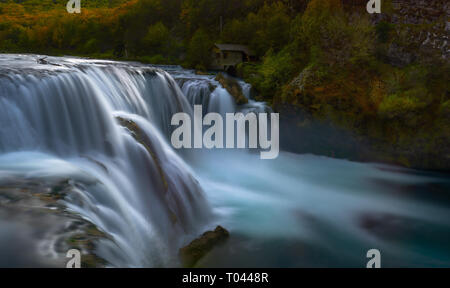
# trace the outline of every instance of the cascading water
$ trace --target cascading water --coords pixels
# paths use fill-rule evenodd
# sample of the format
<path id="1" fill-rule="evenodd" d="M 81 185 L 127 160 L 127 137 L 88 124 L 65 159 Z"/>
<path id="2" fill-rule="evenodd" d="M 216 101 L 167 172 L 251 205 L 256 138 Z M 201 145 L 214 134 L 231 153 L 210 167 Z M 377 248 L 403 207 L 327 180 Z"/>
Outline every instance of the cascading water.
<path id="1" fill-rule="evenodd" d="M 157 266 L 176 265 L 176 253 L 186 235 L 197 232 L 210 218 L 210 210 L 201 190 L 188 167 L 172 150 L 166 142 L 164 133 L 170 133 L 170 115 L 177 112 L 189 112 L 191 108 L 176 84 L 165 72 L 155 69 L 94 65 L 86 66 L 80 60 L 73 63 L 59 61 L 57 66 L 44 65 L 48 69 L 41 71 L 42 65 L 37 65 L 27 73 L 19 74 L 4 68 L 0 80 L 0 120 L 1 126 L 0 151 L 7 156 L 2 163 L 11 169 L 11 163 L 26 159 L 28 163 L 46 163 L 52 166 L 52 177 L 65 177 L 81 182 L 83 187 L 69 196 L 68 207 L 88 219 L 114 240 L 99 246 L 99 254 L 113 266 Z M 25 177 L 46 177 L 45 168 L 41 166 L 27 169 Z M 129 121 L 138 127 L 139 132 L 120 125 L 118 119 Z M 9 67 L 10 56 L 2 57 L 0 67 Z M 139 133 L 146 143 L 141 143 L 132 136 Z M 29 56 L 28 64 L 35 59 Z"/>
<path id="2" fill-rule="evenodd" d="M 249 100 L 249 104 L 237 106 L 232 97 L 211 75 L 196 75 L 191 71 L 171 66 L 151 68 L 142 64 L 47 57 L 48 64 L 36 64 L 37 56 L 3 55 L 0 59 L 0 190 L 3 183 L 29 179 L 39 182 L 69 181 L 72 191 L 63 199 L 66 207 L 94 224 L 108 236 L 100 241 L 96 252 L 112 266 L 128 267 L 145 266 L 178 266 L 177 249 L 217 223 L 231 231 L 230 240 L 200 261 L 199 266 L 288 267 L 335 266 L 365 267 L 367 249 L 381 249 L 383 266 L 450 266 L 450 251 L 448 247 L 450 236 L 450 208 L 448 204 L 449 181 L 446 176 L 375 164 L 365 164 L 310 155 L 299 155 L 282 152 L 276 160 L 265 161 L 247 150 L 186 151 L 177 154 L 167 142 L 173 129 L 169 123 L 173 114 L 179 112 L 192 113 L 193 104 L 203 104 L 203 113 L 254 112 L 270 112 L 268 105 L 251 100 L 249 84 L 241 82 L 243 93 Z M 0 218 L 0 236 L 13 227 Z"/>
<path id="3" fill-rule="evenodd" d="M 220 114 L 240 112 L 268 113 L 272 112 L 271 108 L 263 102 L 258 102 L 251 99 L 251 86 L 247 83 L 236 79 L 241 86 L 243 94 L 248 100 L 248 104 L 237 106 L 233 98 L 226 89 L 224 89 L 218 81 L 216 81 L 214 75 L 195 75 L 193 71 L 187 70 L 183 70 L 179 68 L 169 67 L 164 68 L 170 73 L 181 88 L 184 94 L 191 105 L 202 105 L 204 114 L 215 112 Z"/>

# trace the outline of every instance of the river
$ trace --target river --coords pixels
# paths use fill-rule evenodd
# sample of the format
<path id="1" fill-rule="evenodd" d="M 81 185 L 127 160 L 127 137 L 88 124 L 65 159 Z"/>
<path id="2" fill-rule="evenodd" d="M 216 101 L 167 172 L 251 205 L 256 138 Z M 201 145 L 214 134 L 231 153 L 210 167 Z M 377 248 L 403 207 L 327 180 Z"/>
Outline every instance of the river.
<path id="1" fill-rule="evenodd" d="M 271 112 L 266 104 L 250 100 L 245 106 L 236 106 L 232 96 L 210 75 L 196 75 L 193 71 L 174 66 L 153 66 L 136 63 L 84 59 L 72 57 L 44 57 L 35 55 L 4 55 L 0 56 L 0 192 L 17 183 L 70 183 L 70 192 L 60 201 L 68 212 L 76 214 L 94 225 L 108 237 L 97 241 L 96 254 L 113 267 L 179 267 L 178 249 L 205 231 L 221 225 L 230 231 L 230 240 L 215 249 L 197 264 L 201 267 L 366 267 L 368 249 L 380 249 L 383 267 L 450 267 L 450 182 L 447 175 L 373 163 L 361 163 L 306 154 L 302 155 L 282 151 L 276 160 L 261 160 L 258 152 L 245 150 L 208 150 L 178 151 L 173 149 L 169 140 L 174 127 L 170 125 L 172 114 L 179 112 L 192 113 L 194 103 L 203 106 L 205 112 Z M 62 256 L 49 229 L 53 222 L 44 219 L 37 224 L 22 212 L 15 214 L 0 206 L 0 266 L 46 266 L 44 259 Z M 122 120 L 139 128 L 140 136 L 123 125 Z M 240 82 L 246 97 L 250 97 L 250 85 Z"/>

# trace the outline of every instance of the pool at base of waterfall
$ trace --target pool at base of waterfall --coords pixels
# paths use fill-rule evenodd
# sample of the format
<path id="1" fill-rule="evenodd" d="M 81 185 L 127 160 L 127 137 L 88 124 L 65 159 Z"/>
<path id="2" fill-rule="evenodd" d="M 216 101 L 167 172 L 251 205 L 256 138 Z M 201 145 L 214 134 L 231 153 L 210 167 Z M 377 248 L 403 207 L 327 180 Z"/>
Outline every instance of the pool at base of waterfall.
<path id="1" fill-rule="evenodd" d="M 71 57 L 47 57 L 39 63 L 40 55 L 0 55 L 0 267 L 66 267 L 68 249 L 80 249 L 83 267 L 181 267 L 178 250 L 203 234 L 221 224 L 231 235 L 197 262 L 196 267 L 366 267 L 368 250 L 375 249 L 380 251 L 382 267 L 450 267 L 450 182 L 448 175 L 373 163 L 360 163 L 307 154 L 303 155 L 282 151 L 276 160 L 261 160 L 258 151 L 218 149 L 175 150 L 170 143 L 172 115 L 179 112 L 192 114 L 194 105 L 202 105 L 205 113 L 265 112 L 272 111 L 267 105 L 250 99 L 250 86 L 239 80 L 243 93 L 249 100 L 248 104 L 236 105 L 233 98 L 215 79 L 214 75 L 196 75 L 194 71 L 172 66 L 150 66 L 137 63 L 94 60 Z"/>

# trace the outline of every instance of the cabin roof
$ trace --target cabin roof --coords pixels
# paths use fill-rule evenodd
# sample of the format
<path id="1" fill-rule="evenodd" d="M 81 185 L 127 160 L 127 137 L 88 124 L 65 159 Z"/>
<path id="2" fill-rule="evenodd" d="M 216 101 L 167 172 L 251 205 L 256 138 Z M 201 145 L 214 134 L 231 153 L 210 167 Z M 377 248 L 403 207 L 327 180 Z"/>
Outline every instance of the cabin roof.
<path id="1" fill-rule="evenodd" d="M 254 56 L 254 54 L 247 46 L 238 44 L 215 44 L 215 45 L 219 50 L 223 51 L 242 52 L 250 56 Z"/>

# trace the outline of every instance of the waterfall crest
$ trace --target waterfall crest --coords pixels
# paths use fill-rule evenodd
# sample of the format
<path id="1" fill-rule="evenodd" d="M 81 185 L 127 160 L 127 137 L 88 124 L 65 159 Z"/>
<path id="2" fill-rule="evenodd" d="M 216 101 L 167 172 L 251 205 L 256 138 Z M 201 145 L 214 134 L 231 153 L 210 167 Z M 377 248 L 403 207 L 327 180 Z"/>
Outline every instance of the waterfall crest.
<path id="1" fill-rule="evenodd" d="M 131 266 L 148 267 L 177 265 L 176 253 L 186 236 L 197 234 L 211 218 L 211 212 L 202 190 L 189 168 L 166 142 L 170 131 L 170 116 L 178 112 L 191 113 L 191 106 L 172 77 L 162 70 L 139 66 L 116 65 L 109 63 L 86 63 L 82 60 L 50 58 L 48 65 L 36 65 L 33 56 L 23 56 L 28 60 L 22 64 L 28 69 L 19 69 L 22 63 L 14 63 L 15 69 L 9 69 L 8 56 L 2 56 L 0 60 L 0 127 L 0 154 L 11 155 L 10 159 L 19 159 L 21 154 L 32 150 L 34 154 L 27 154 L 28 159 L 35 157 L 43 164 L 54 165 L 54 177 L 66 177 L 79 182 L 73 192 L 66 200 L 68 208 L 86 218 L 111 237 L 113 241 L 104 241 L 98 248 L 98 253 L 113 266 Z M 41 167 L 22 170 L 22 177 L 43 177 L 48 176 Z"/>

